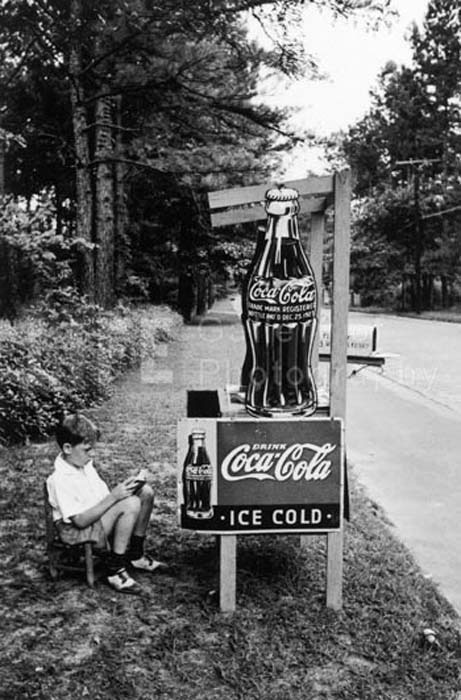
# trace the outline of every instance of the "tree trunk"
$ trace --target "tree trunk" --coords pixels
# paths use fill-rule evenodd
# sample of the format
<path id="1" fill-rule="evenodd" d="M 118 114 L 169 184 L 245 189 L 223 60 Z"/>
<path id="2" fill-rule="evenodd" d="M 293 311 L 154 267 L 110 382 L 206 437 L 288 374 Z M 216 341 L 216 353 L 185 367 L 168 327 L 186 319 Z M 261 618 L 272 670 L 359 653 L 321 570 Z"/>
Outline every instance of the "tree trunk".
<path id="1" fill-rule="evenodd" d="M 110 99 L 106 97 L 99 97 L 96 102 L 95 113 L 96 126 L 95 131 L 95 241 L 97 245 L 95 263 L 95 293 L 96 303 L 108 308 L 113 302 L 114 282 L 114 192 L 112 122 L 112 105 Z M 102 92 L 106 92 L 104 84 L 101 88 Z"/>
<path id="2" fill-rule="evenodd" d="M 56 218 L 56 235 L 61 236 L 63 232 L 63 208 L 62 203 L 63 199 L 60 190 L 59 183 L 55 183 L 55 196 Z"/>
<path id="3" fill-rule="evenodd" d="M 0 254 L 1 258 L 0 271 L 0 317 L 8 319 L 12 326 L 17 316 L 20 304 L 19 293 L 19 271 L 17 250 L 8 242 L 0 238 Z"/>
<path id="4" fill-rule="evenodd" d="M 0 135 L 0 198 L 4 196 L 5 192 L 5 181 L 4 177 L 5 169 L 5 144 L 4 140 Z"/>
<path id="5" fill-rule="evenodd" d="M 415 281 L 415 275 L 411 273 L 409 283 L 410 281 L 409 288 L 410 306 L 410 310 L 415 310 L 416 300 L 415 302 L 416 296 L 415 288 L 416 290 Z"/>
<path id="6" fill-rule="evenodd" d="M 402 277 L 402 284 L 401 305 L 401 311 L 405 311 L 406 309 L 406 276 L 403 272 Z"/>
<path id="7" fill-rule="evenodd" d="M 203 271 L 199 270 L 197 274 L 195 279 L 197 291 L 197 302 L 196 309 L 197 315 L 201 316 L 205 314 L 207 310 L 207 277 Z"/>
<path id="8" fill-rule="evenodd" d="M 454 291 L 453 282 L 450 278 L 448 281 L 447 305 L 450 309 L 454 302 Z"/>
<path id="9" fill-rule="evenodd" d="M 432 308 L 432 295 L 433 279 L 432 275 L 428 273 L 424 273 L 422 277 L 423 305 L 422 303 L 424 309 L 429 310 Z"/>
<path id="10" fill-rule="evenodd" d="M 81 286 L 83 293 L 89 297 L 90 301 L 94 301 L 95 285 L 92 244 L 92 196 L 91 177 L 89 168 L 90 158 L 90 153 L 88 137 L 88 125 L 87 110 L 83 103 L 83 89 L 80 82 L 80 75 L 82 66 L 81 47 L 78 37 L 73 37 L 70 49 L 69 65 L 70 79 L 70 95 L 74 136 L 76 175 L 76 237 L 82 240 L 81 250 Z M 71 16 L 74 26 L 78 26 L 81 22 L 82 12 L 82 0 L 71 0 Z"/>
<path id="11" fill-rule="evenodd" d="M 178 306 L 185 322 L 187 323 L 191 322 L 196 304 L 196 289 L 194 283 L 194 278 L 192 265 L 180 270 L 178 286 Z"/>
<path id="12" fill-rule="evenodd" d="M 123 158 L 122 119 L 122 99 L 120 95 L 115 103 L 116 115 L 115 122 L 116 126 L 115 147 L 116 162 L 114 168 L 115 207 L 114 236 L 115 262 L 115 290 L 118 296 L 123 291 L 126 275 L 127 261 L 129 260 L 130 252 L 129 241 L 127 236 L 128 212 L 126 203 L 125 180 L 126 166 L 119 159 Z"/>
<path id="13" fill-rule="evenodd" d="M 447 308 L 448 304 L 448 292 L 447 279 L 445 275 L 441 275 L 441 300 L 442 308 Z"/>

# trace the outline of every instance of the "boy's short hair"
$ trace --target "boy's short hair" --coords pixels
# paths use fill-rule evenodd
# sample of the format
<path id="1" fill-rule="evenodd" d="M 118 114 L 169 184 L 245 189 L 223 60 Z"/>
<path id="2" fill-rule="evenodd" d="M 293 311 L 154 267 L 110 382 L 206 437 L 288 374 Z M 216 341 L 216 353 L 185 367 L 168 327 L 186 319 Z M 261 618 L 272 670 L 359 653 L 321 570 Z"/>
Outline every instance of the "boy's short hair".
<path id="1" fill-rule="evenodd" d="M 64 415 L 56 429 L 55 434 L 58 445 L 62 448 L 65 443 L 69 443 L 72 447 L 88 440 L 91 444 L 100 438 L 100 431 L 94 423 L 83 415 L 78 413 Z"/>

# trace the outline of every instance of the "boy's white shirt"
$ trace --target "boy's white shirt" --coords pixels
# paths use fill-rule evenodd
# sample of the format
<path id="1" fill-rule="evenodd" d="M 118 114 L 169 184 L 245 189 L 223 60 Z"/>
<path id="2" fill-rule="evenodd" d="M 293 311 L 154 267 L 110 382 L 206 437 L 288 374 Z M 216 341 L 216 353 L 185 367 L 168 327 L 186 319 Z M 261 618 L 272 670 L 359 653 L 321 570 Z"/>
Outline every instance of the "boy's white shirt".
<path id="1" fill-rule="evenodd" d="M 88 509 L 100 502 L 104 497 L 110 493 L 108 486 L 100 477 L 96 471 L 91 460 L 82 468 L 76 467 L 67 462 L 62 456 L 58 454 L 54 463 L 54 472 L 47 478 L 47 485 L 50 503 L 53 509 L 53 517 L 55 521 L 61 519 L 65 522 L 71 522 L 70 518 Z"/>

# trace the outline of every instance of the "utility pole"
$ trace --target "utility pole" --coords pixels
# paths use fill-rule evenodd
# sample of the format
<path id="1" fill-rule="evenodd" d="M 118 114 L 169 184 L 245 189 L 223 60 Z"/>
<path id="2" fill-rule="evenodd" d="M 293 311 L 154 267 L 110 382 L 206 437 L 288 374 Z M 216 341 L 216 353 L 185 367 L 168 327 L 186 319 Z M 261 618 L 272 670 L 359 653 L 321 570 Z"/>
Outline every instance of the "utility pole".
<path id="1" fill-rule="evenodd" d="M 421 263 L 423 251 L 423 223 L 421 218 L 419 189 L 420 187 L 420 164 L 415 167 L 413 176 L 414 196 L 414 215 L 415 237 L 414 263 L 415 277 L 415 312 L 420 315 L 422 309 L 421 268 Z"/>

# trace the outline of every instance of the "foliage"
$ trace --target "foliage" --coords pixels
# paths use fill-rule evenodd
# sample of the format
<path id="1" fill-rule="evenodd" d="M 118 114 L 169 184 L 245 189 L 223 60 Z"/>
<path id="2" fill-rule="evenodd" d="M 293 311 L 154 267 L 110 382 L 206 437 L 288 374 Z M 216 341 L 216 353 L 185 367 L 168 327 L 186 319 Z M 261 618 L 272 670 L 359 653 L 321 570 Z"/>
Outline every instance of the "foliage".
<path id="1" fill-rule="evenodd" d="M 177 321 L 171 312 L 165 319 L 154 309 L 135 309 L 119 306 L 113 311 L 106 312 L 78 297 L 72 289 L 66 289 L 58 294 L 54 292 L 53 307 L 49 306 L 52 294 L 35 311 L 35 315 L 0 340 L 0 371 L 3 379 L 0 388 L 0 443 L 7 444 L 24 440 L 42 438 L 50 433 L 63 411 L 83 408 L 99 403 L 110 395 L 114 380 L 127 368 L 137 366 L 143 360 L 155 354 L 158 343 L 169 339 L 172 328 Z"/>
<path id="2" fill-rule="evenodd" d="M 382 293 L 392 295 L 397 282 L 404 286 L 406 278 L 411 279 L 411 298 L 414 309 L 430 308 L 434 302 L 433 287 L 436 276 L 443 289 L 453 289 L 459 273 L 459 225 L 461 209 L 461 161 L 459 157 L 461 137 L 461 19 L 457 1 L 451 0 L 430 0 L 421 33 L 415 26 L 410 39 L 413 51 L 413 64 L 409 67 L 388 63 L 381 71 L 369 113 L 346 133 L 341 140 L 340 153 L 356 171 L 355 195 L 368 201 L 365 209 L 359 210 L 355 218 L 356 234 L 354 238 L 353 258 L 361 270 L 363 291 L 371 297 L 379 296 L 377 284 L 383 284 Z M 394 256 L 395 234 L 399 232 L 398 248 L 402 257 L 391 270 L 389 265 Z M 388 263 L 382 268 L 382 251 L 377 250 L 378 241 L 387 244 L 389 250 Z M 363 273 L 366 267 L 377 272 L 369 277 L 372 285 L 368 294 Z M 399 199 L 404 190 L 407 202 L 403 212 Z M 372 210 L 376 215 L 375 223 L 371 222 L 368 214 Z M 450 294 L 443 294 L 443 303 L 450 303 Z"/>
<path id="3" fill-rule="evenodd" d="M 136 0 L 98 3 L 97 8 L 79 0 L 65 6 L 53 0 L 33 5 L 25 0 L 2 5 L 4 34 L 1 49 L 4 58 L 0 76 L 5 88 L 5 125 L 13 132 L 26 120 L 26 149 L 10 148 L 7 161 L 6 180 L 9 191 L 23 191 L 29 197 L 36 187 L 53 187 L 59 217 L 61 201 L 69 197 L 75 204 L 77 237 L 97 245 L 83 249 L 83 264 L 72 269 L 91 298 L 106 306 L 112 302 L 115 276 L 120 290 L 131 277 L 145 278 L 145 270 L 136 269 L 136 250 L 131 254 L 130 232 L 136 231 L 142 222 L 135 208 L 130 208 L 131 222 L 121 213 L 130 201 L 130 187 L 137 178 L 151 176 L 177 186 L 209 187 L 211 182 L 242 184 L 248 172 L 251 179 L 272 165 L 270 132 L 280 135 L 283 113 L 254 103 L 258 72 L 264 63 L 290 72 L 297 61 L 296 41 L 290 45 L 288 61 L 281 43 L 273 53 L 259 49 L 248 41 L 240 11 L 262 3 L 249 0 L 234 8 L 232 4 L 200 2 L 191 7 L 176 0 L 159 4 Z M 78 166 L 76 179 L 71 169 Z M 37 40 L 37 29 L 44 39 Z"/>
<path id="4" fill-rule="evenodd" d="M 279 149 L 289 147 L 296 138 L 286 130 L 283 110 L 267 108 L 257 98 L 260 70 L 281 71 L 293 78 L 316 69 L 312 57 L 304 57 L 296 21 L 304 3 L 293 0 L 214 0 L 153 2 L 145 0 L 118 0 L 93 4 L 85 0 L 32 2 L 28 0 L 2 3 L 0 10 L 0 84 L 4 99 L 2 127 L 25 138 L 21 148 L 13 143 L 6 156 L 6 190 L 29 197 L 47 187 L 55 199 L 58 231 L 63 225 L 87 244 L 72 272 L 90 297 L 105 305 L 112 303 L 114 285 L 118 295 L 125 293 L 136 279 L 147 290 L 149 277 L 154 277 L 154 296 L 177 283 L 178 269 L 172 274 L 172 251 L 155 244 L 155 250 L 142 247 L 144 221 L 140 213 L 146 206 L 132 195 L 142 178 L 168 194 L 161 204 L 168 209 L 174 201 L 185 219 L 191 212 L 188 190 L 202 191 L 247 184 L 263 178 L 277 167 Z M 350 0 L 315 0 L 315 4 L 345 16 L 357 14 L 380 16 L 388 4 L 387 0 L 365 0 L 358 5 Z M 261 49 L 248 39 L 244 18 L 249 11 L 273 37 L 271 49 Z M 146 226 L 158 226 L 162 215 L 157 211 Z M 164 242 L 170 240 L 170 229 L 161 231 Z M 206 242 L 201 251 L 210 252 Z"/>
<path id="5" fill-rule="evenodd" d="M 0 214 L 0 239 L 18 253 L 23 265 L 27 266 L 30 275 L 29 284 L 36 296 L 63 284 L 69 284 L 72 277 L 72 263 L 75 263 L 75 250 L 82 242 L 75 238 L 70 238 L 62 233 L 58 233 L 56 227 L 56 212 L 52 202 L 45 192 L 39 196 L 35 197 L 33 203 L 29 204 L 22 198 L 4 197 Z"/>
<path id="6" fill-rule="evenodd" d="M 227 236 L 225 230 L 220 237 L 220 242 L 213 248 L 213 268 L 218 271 L 223 279 L 227 278 L 231 269 L 235 283 L 241 284 L 249 268 L 255 248 L 257 235 L 254 224 L 248 224 L 244 226 L 234 227 Z"/>
<path id="7" fill-rule="evenodd" d="M 24 147 L 26 146 L 26 141 L 21 135 L 15 134 L 4 129 L 0 127 L 0 141 L 5 149 L 14 144 Z"/>
<path id="8" fill-rule="evenodd" d="M 51 191 L 60 199 L 73 196 L 73 161 L 72 130 L 69 100 L 62 88 L 62 68 L 51 66 L 45 61 L 30 57 L 26 67 L 13 80 L 9 81 L 7 75 L 2 75 L 4 109 L 3 122 L 8 125 L 9 129 L 20 136 L 7 141 L 6 166 L 6 184 L 8 193 L 29 199 L 43 190 Z M 9 60 L 5 58 L 4 71 L 8 70 Z"/>
<path id="9" fill-rule="evenodd" d="M 445 175 L 459 171 L 460 162 L 459 155 L 459 148 L 461 141 L 460 125 L 461 89 L 461 15 L 459 9 L 459 3 L 454 0 L 430 0 L 424 23 L 424 30 L 422 34 L 415 30 L 412 40 L 414 53 L 415 72 L 423 87 L 426 97 L 424 115 L 427 122 L 427 139 L 432 145 L 435 154 L 440 160 L 439 172 Z"/>
<path id="10" fill-rule="evenodd" d="M 34 197 L 32 202 L 27 202 L 24 198 L 4 197 L 0 214 L 0 249 L 2 253 L 0 257 L 0 316 L 6 316 L 13 322 L 19 312 L 20 306 L 46 295 L 49 291 L 71 284 L 73 277 L 73 270 L 77 263 L 79 250 L 84 242 L 74 237 L 70 238 L 66 230 L 58 231 L 55 206 L 47 193 Z"/>
<path id="11" fill-rule="evenodd" d="M 396 188 L 382 192 L 378 190 L 370 193 L 370 196 L 355 200 L 352 212 L 352 232 L 351 273 L 353 290 L 361 294 L 364 305 L 375 304 L 387 305 L 395 301 L 397 286 L 410 263 L 407 257 L 407 249 L 406 240 L 411 233 L 412 217 L 412 201 L 406 188 Z"/>

